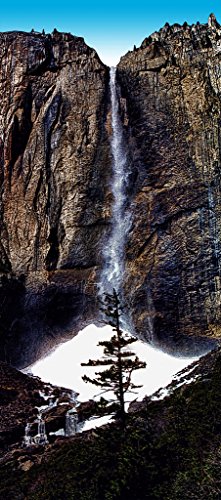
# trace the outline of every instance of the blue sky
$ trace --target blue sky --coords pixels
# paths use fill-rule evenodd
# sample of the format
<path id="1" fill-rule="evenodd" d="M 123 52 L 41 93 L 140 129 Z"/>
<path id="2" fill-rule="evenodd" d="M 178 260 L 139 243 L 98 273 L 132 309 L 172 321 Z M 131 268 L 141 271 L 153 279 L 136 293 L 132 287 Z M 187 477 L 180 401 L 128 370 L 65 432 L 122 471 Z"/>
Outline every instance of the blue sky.
<path id="1" fill-rule="evenodd" d="M 113 65 L 117 63 L 121 55 L 132 49 L 134 44 L 139 46 L 143 39 L 154 31 L 159 29 L 167 22 L 172 23 L 177 22 L 181 24 L 186 21 L 192 24 L 198 21 L 205 23 L 210 13 L 213 11 L 221 24 L 221 0 L 188 0 L 184 1 L 174 0 L 150 0 L 116 0 L 110 1 L 106 0 L 85 0 L 81 1 L 73 0 L 31 0 L 15 0 L 9 2 L 2 2 L 0 17 L 0 31 L 19 30 L 29 31 L 33 28 L 39 32 L 44 28 L 46 32 L 51 32 L 55 26 L 60 31 L 67 31 L 79 36 L 83 36 L 88 44 L 97 50 L 101 58 L 106 64 Z"/>

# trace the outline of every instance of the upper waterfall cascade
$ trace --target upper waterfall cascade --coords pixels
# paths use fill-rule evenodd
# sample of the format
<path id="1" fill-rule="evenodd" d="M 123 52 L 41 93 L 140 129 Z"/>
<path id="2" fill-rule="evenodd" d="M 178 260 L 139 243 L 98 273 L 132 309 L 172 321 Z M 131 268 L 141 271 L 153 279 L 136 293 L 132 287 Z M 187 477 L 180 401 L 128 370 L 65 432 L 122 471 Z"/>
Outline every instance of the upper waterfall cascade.
<path id="1" fill-rule="evenodd" d="M 124 272 L 124 256 L 125 242 L 130 226 L 130 215 L 126 208 L 127 191 L 129 174 L 130 172 L 128 154 L 124 138 L 123 127 L 119 111 L 119 98 L 116 80 L 116 68 L 112 67 L 110 71 L 110 86 L 111 108 L 111 123 L 112 129 L 111 140 L 112 163 L 113 175 L 111 184 L 111 188 L 114 199 L 112 209 L 112 231 L 104 247 L 103 254 L 104 261 L 102 275 L 101 274 L 100 293 L 112 292 L 113 288 L 119 293 L 121 286 L 122 276 Z"/>

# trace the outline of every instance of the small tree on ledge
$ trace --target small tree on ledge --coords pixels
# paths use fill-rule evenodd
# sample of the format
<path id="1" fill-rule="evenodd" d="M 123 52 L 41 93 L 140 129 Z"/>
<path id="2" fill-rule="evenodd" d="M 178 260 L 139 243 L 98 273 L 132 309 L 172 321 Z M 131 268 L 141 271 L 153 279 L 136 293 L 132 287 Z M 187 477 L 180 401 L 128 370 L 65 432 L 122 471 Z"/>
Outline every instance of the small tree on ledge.
<path id="1" fill-rule="evenodd" d="M 114 406 L 116 416 L 121 422 L 124 428 L 126 419 L 125 408 L 125 393 L 133 393 L 135 389 L 142 387 L 142 385 L 134 385 L 131 380 L 133 371 L 146 367 L 146 363 L 141 361 L 132 351 L 128 350 L 128 346 L 137 341 L 137 339 L 123 332 L 120 326 L 120 321 L 122 310 L 117 292 L 113 289 L 113 294 L 106 294 L 101 309 L 105 315 L 107 324 L 113 327 L 114 334 L 109 341 L 99 341 L 98 346 L 104 347 L 103 355 L 102 359 L 94 360 L 90 360 L 86 363 L 81 363 L 82 366 L 107 366 L 107 368 L 100 372 L 95 372 L 96 377 L 93 379 L 85 375 L 82 377 L 85 382 L 89 382 L 102 389 L 102 393 L 113 392 L 116 398 L 116 403 L 113 407 L 113 400 L 107 401 L 101 398 L 101 402 L 103 406 L 106 401 L 106 409 L 112 413 Z"/>

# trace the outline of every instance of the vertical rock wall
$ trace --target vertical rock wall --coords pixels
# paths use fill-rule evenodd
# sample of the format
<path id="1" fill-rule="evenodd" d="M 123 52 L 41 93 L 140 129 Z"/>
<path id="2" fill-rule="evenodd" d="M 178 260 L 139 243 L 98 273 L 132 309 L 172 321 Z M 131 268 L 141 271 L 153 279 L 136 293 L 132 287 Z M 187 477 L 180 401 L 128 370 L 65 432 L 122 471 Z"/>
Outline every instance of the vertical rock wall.
<path id="1" fill-rule="evenodd" d="M 108 98 L 108 69 L 100 60 L 95 51 L 87 46 L 82 38 L 60 33 L 55 30 L 51 36 L 37 33 L 10 32 L 0 34 L 0 93 L 1 97 L 0 120 L 0 177 L 1 181 L 0 204 L 0 267 L 4 283 L 3 297 L 7 287 L 17 289 L 16 278 L 22 283 L 22 298 L 20 310 L 14 316 L 12 304 L 0 311 L 4 318 L 6 330 L 10 331 L 12 339 L 26 329 L 26 336 L 30 335 L 30 326 L 41 337 L 40 331 L 48 331 L 53 335 L 58 325 L 63 326 L 74 319 L 81 325 L 87 318 L 94 295 L 93 285 L 96 280 L 96 269 L 100 265 L 102 241 L 107 225 L 106 220 L 108 211 L 107 178 L 109 159 L 109 145 L 105 127 Z"/>
<path id="2" fill-rule="evenodd" d="M 137 332 L 161 345 L 167 345 L 171 342 L 174 349 L 186 350 L 185 337 L 208 336 L 220 336 L 221 304 L 220 260 L 221 252 L 220 239 L 221 233 L 220 177 L 221 161 L 221 28 L 212 14 L 207 25 L 166 25 L 163 29 L 144 40 L 140 48 L 128 53 L 122 58 L 118 67 L 118 78 L 123 92 L 122 111 L 133 157 L 134 173 L 134 188 L 131 204 L 133 223 L 127 247 L 127 271 L 124 283 L 126 295 L 130 304 L 133 322 Z"/>

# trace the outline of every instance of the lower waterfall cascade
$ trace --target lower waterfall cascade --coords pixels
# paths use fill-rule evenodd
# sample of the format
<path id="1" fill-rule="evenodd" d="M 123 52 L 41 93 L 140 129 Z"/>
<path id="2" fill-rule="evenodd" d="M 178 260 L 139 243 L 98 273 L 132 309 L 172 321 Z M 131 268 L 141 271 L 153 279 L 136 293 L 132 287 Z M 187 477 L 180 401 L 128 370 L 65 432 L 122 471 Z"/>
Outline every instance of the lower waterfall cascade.
<path id="1" fill-rule="evenodd" d="M 52 395 L 52 391 L 50 387 L 51 386 L 47 386 L 47 391 L 49 388 L 49 395 L 40 390 L 39 394 L 44 400 L 45 404 L 39 407 L 37 405 L 36 407 L 38 414 L 35 420 L 31 422 L 27 422 L 25 428 L 24 436 L 22 442 L 22 447 L 27 448 L 32 447 L 37 445 L 40 446 L 46 446 L 49 442 L 49 435 L 55 435 L 70 436 L 75 434 L 81 430 L 84 424 L 79 423 L 78 419 L 78 415 L 76 409 L 77 404 L 76 401 L 76 393 L 73 391 L 72 393 L 73 397 L 71 400 L 73 407 L 66 412 L 65 421 L 65 426 L 55 432 L 47 432 L 46 425 L 46 421 L 48 415 L 52 409 L 60 406 L 59 398 Z M 35 432 L 36 426 L 37 424 L 37 435 Z M 65 406 L 69 402 L 63 403 Z"/>

